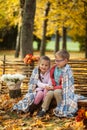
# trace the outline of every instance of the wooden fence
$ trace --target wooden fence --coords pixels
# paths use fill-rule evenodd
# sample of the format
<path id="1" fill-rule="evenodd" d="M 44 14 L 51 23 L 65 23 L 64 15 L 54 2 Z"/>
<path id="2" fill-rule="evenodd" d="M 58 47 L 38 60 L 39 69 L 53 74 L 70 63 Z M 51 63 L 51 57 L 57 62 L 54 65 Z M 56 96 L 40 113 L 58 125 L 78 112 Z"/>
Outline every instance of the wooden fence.
<path id="1" fill-rule="evenodd" d="M 84 59 L 79 60 L 79 59 L 77 60 L 70 60 L 69 63 L 73 71 L 74 78 L 75 82 L 75 92 L 77 93 L 81 93 L 79 94 L 86 95 L 87 97 L 87 59 L 82 60 Z M 3 60 L 0 60 L 0 76 L 3 74 L 10 74 L 8 73 L 12 74 L 16 73 L 20 73 L 24 75 L 26 75 L 27 78 L 23 81 L 27 84 L 29 80 L 31 73 L 35 65 L 36 67 L 37 63 L 35 63 L 32 65 L 26 65 L 22 62 L 24 61 L 18 60 L 13 60 L 15 61 L 9 60 L 7 60 L 5 56 L 4 56 Z M 50 60 L 52 61 L 52 65 L 54 64 L 54 60 Z"/>
<path id="2" fill-rule="evenodd" d="M 25 65 L 23 61 L 21 60 L 10 60 L 12 59 L 8 60 L 7 61 L 6 57 L 5 55 L 2 61 L 1 59 L 0 66 L 0 76 L 3 74 L 9 74 L 10 73 L 11 74 L 18 73 L 28 76 L 26 77 L 30 77 L 31 72 L 34 66 L 34 64 L 37 64 L 35 63 L 31 65 Z"/>

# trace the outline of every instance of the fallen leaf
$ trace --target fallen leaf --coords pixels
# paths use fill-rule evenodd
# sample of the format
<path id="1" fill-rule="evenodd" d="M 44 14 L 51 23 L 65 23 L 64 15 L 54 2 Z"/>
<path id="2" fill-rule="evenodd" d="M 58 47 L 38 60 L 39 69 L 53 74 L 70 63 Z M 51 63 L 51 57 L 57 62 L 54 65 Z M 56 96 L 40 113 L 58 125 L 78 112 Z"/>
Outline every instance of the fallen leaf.
<path id="1" fill-rule="evenodd" d="M 5 115 L 4 114 L 3 119 L 9 119 L 11 117 L 9 115 Z"/>

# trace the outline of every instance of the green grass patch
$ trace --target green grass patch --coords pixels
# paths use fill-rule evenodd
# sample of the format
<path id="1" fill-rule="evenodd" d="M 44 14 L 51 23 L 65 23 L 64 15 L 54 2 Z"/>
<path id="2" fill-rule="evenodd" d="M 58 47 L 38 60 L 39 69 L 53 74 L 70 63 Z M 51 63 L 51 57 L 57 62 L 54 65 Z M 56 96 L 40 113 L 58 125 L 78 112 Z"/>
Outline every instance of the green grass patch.
<path id="1" fill-rule="evenodd" d="M 67 40 L 67 50 L 70 51 L 80 51 L 79 44 L 78 42 L 74 42 L 69 40 L 68 42 Z M 46 50 L 49 51 L 53 51 L 55 48 L 55 41 L 51 41 L 45 44 L 48 44 L 46 46 Z M 37 50 L 37 43 L 38 42 L 34 41 L 33 46 L 34 50 Z M 62 49 L 62 41 L 60 41 L 60 43 L 59 48 Z"/>

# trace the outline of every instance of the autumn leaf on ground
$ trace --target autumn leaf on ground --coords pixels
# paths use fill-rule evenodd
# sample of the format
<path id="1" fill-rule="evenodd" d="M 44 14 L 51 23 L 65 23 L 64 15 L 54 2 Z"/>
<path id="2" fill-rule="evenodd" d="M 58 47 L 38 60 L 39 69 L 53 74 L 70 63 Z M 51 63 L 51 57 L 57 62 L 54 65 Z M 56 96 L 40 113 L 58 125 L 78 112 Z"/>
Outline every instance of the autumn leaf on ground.
<path id="1" fill-rule="evenodd" d="M 35 127 L 35 126 L 39 127 L 43 127 L 44 125 L 42 121 L 38 119 L 32 124 L 31 123 L 31 127 Z"/>

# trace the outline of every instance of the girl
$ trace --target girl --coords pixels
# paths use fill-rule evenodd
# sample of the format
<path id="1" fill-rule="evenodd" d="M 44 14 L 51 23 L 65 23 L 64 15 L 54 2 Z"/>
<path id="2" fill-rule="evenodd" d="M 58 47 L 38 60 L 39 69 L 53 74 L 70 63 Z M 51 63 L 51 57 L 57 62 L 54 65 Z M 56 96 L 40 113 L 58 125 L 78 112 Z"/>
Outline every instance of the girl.
<path id="1" fill-rule="evenodd" d="M 34 69 L 30 78 L 29 87 L 28 92 L 23 99 L 24 100 L 19 101 L 18 103 L 13 106 L 13 110 L 21 111 L 26 112 L 30 111 L 29 110 L 30 105 L 34 102 L 34 104 L 37 104 L 35 105 L 39 104 L 44 97 L 46 95 L 47 91 L 52 89 L 51 85 L 52 87 L 52 85 L 50 77 L 50 58 L 46 56 L 42 56 L 39 61 L 39 65 Z"/>

